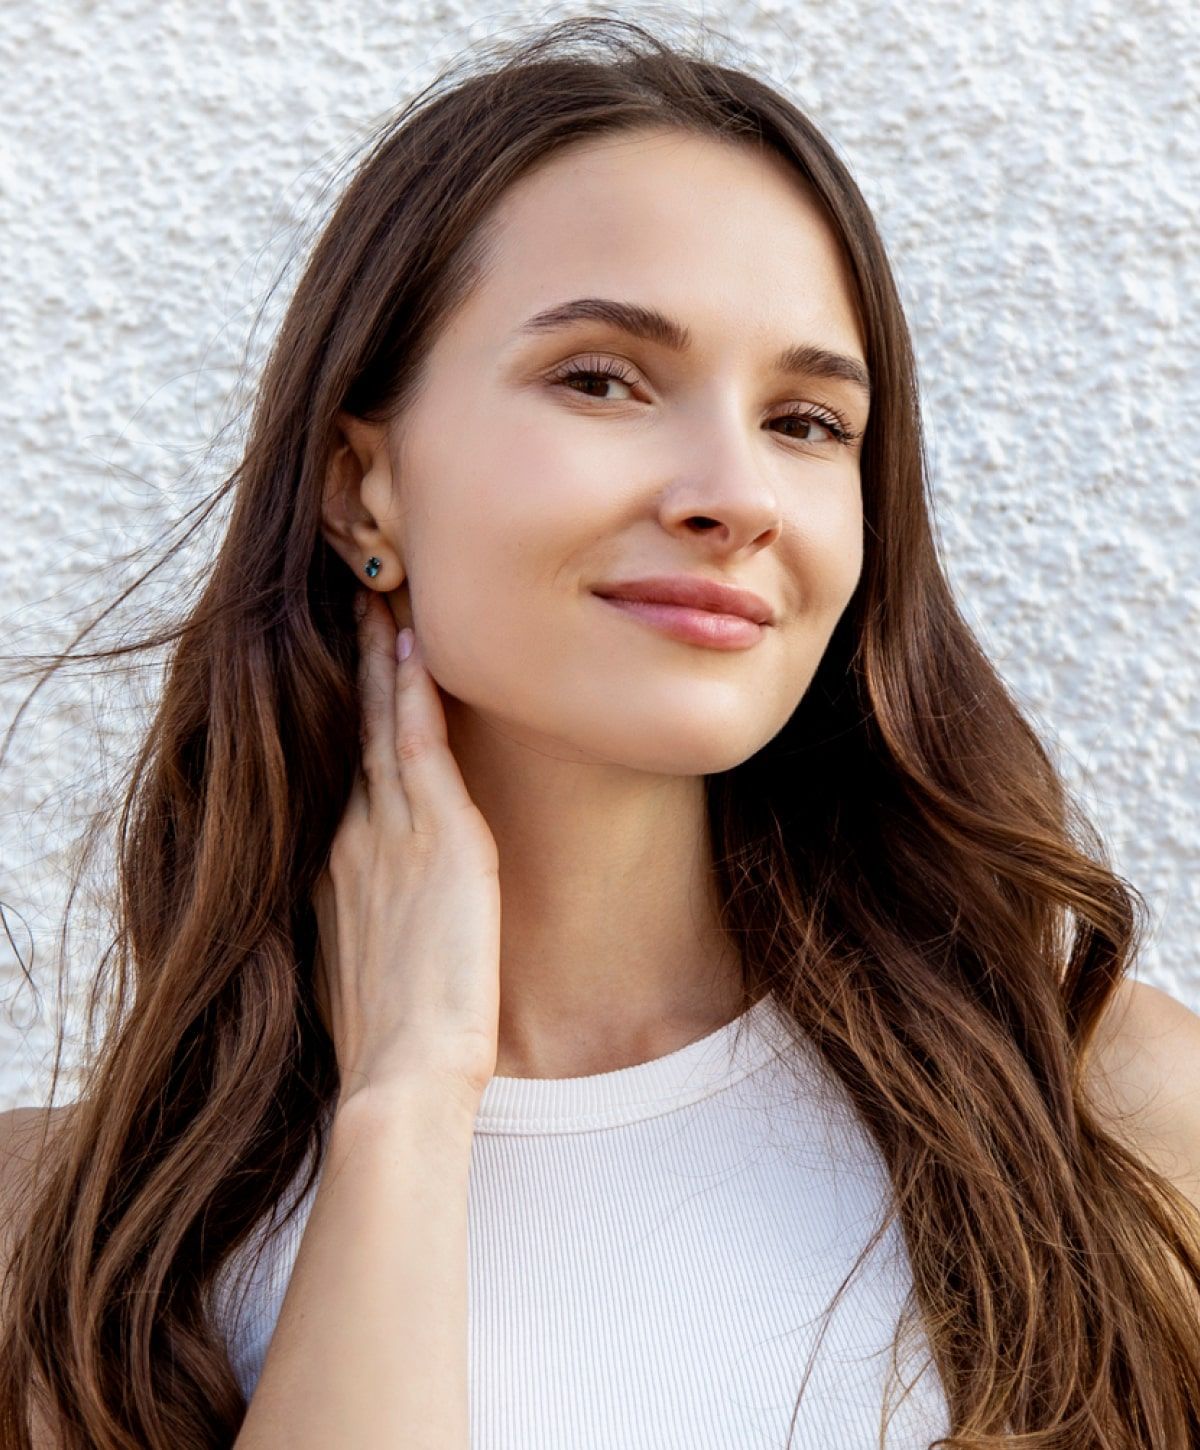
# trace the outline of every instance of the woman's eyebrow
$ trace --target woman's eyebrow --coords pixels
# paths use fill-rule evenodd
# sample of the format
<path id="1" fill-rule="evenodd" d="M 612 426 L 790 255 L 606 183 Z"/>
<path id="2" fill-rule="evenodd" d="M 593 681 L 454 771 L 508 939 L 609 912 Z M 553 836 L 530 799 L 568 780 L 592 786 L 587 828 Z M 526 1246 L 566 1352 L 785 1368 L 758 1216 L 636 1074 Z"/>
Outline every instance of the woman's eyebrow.
<path id="1" fill-rule="evenodd" d="M 661 345 L 680 353 L 688 352 L 692 344 L 691 331 L 683 324 L 655 308 L 606 298 L 584 297 L 557 304 L 535 314 L 518 328 L 517 335 L 538 334 L 564 328 L 581 320 L 606 323 L 641 339 Z M 859 359 L 813 344 L 798 344 L 785 349 L 776 359 L 775 366 L 778 372 L 842 380 L 855 385 L 870 400 L 871 384 L 865 364 Z"/>

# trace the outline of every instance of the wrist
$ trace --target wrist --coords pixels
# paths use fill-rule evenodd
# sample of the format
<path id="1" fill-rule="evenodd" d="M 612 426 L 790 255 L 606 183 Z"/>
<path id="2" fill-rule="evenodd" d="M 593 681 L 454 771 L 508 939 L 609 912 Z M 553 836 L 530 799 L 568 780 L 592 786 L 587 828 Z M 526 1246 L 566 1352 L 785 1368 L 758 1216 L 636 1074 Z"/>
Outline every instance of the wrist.
<path id="1" fill-rule="evenodd" d="M 469 1142 L 473 1135 L 475 1118 L 479 1105 L 479 1095 L 465 1083 L 434 1075 L 415 1075 L 395 1081 L 358 1087 L 340 1093 L 335 1104 L 334 1122 L 365 1124 L 371 1129 L 387 1128 L 395 1124 L 427 1127 L 436 1135 L 464 1135 Z"/>

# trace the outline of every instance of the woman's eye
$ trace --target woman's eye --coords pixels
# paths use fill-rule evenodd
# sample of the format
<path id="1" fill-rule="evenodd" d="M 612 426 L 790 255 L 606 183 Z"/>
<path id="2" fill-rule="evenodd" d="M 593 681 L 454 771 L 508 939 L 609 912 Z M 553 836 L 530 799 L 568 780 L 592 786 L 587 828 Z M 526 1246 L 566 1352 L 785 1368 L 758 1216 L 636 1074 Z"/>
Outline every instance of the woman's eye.
<path id="1" fill-rule="evenodd" d="M 606 391 L 611 384 L 632 387 L 639 380 L 607 359 L 598 359 L 590 366 L 573 366 L 553 375 L 552 381 L 568 386 L 571 390 L 602 401 L 625 401 L 606 396 Z M 820 444 L 832 441 L 841 444 L 849 444 L 858 436 L 847 422 L 835 416 L 815 411 L 801 411 L 791 410 L 775 417 L 771 423 L 787 422 L 802 425 L 807 431 L 803 436 L 791 435 L 797 443 Z M 824 437 L 812 437 L 813 428 L 824 430 Z M 584 387 L 573 386 L 577 382 L 582 382 Z"/>
<path id="2" fill-rule="evenodd" d="M 812 443 L 820 443 L 828 441 L 849 442 L 848 432 L 833 421 L 812 413 L 788 412 L 774 419 L 774 423 L 795 423 L 803 425 L 808 431 L 803 437 L 796 435 L 796 441 Z M 827 437 L 812 437 L 812 428 L 823 429 Z"/>
<path id="3" fill-rule="evenodd" d="M 604 391 L 610 383 L 616 383 L 631 387 L 636 380 L 627 376 L 619 370 L 606 367 L 594 367 L 592 368 L 573 368 L 556 375 L 555 381 L 566 384 L 572 384 L 574 380 L 581 379 L 599 391 L 586 393 L 586 395 L 604 398 Z M 581 392 L 585 389 L 572 387 L 572 390 Z"/>

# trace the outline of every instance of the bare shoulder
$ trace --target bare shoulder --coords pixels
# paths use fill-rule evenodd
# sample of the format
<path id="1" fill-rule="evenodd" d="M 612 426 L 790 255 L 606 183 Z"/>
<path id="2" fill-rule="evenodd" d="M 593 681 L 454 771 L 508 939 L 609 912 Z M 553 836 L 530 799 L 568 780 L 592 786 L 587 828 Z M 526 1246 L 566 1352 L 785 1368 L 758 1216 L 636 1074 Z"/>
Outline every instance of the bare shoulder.
<path id="1" fill-rule="evenodd" d="M 1088 1093 L 1110 1132 L 1167 1177 L 1200 1209 L 1200 1016 L 1170 994 L 1145 982 L 1122 981 L 1101 1021 L 1092 1049 L 1086 1077 Z"/>
<path id="2" fill-rule="evenodd" d="M 68 1120 L 71 1104 L 48 1109 L 41 1107 L 22 1107 L 0 1112 L 0 1283 L 2 1283 L 9 1257 L 14 1232 L 22 1219 L 24 1207 L 22 1191 L 26 1186 L 43 1144 Z M 57 1450 L 61 1442 L 49 1428 L 40 1408 L 34 1407 L 30 1428 L 33 1450 Z"/>
<path id="3" fill-rule="evenodd" d="M 63 1125 L 70 1113 L 72 1104 L 49 1108 L 38 1106 L 22 1106 L 0 1112 L 0 1174 L 5 1174 L 22 1165 L 29 1165 L 47 1139 Z"/>
<path id="4" fill-rule="evenodd" d="M 9 1237 L 20 1202 L 21 1193 L 46 1142 L 65 1122 L 70 1112 L 71 1104 L 48 1109 L 41 1107 L 20 1107 L 0 1112 L 0 1272 L 6 1260 Z"/>
<path id="5" fill-rule="evenodd" d="M 37 1129 L 43 1125 L 53 1132 L 69 1113 L 72 1105 L 68 1104 L 47 1109 L 43 1106 L 21 1106 L 0 1112 L 0 1161 L 4 1160 L 10 1151 L 24 1152 L 37 1136 Z"/>

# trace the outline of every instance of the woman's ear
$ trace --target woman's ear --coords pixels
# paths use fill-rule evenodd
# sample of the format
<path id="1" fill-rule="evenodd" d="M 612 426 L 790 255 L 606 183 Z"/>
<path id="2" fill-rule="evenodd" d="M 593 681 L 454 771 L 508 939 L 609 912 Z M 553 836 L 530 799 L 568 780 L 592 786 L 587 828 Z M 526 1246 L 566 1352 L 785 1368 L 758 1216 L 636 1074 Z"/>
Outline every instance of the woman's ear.
<path id="1" fill-rule="evenodd" d="M 322 506 L 322 532 L 328 543 L 343 557 L 356 578 L 361 577 L 368 559 L 379 557 L 382 568 L 395 572 L 395 550 L 393 542 L 382 533 L 372 502 L 391 497 L 392 480 L 386 425 L 369 423 L 341 410 L 336 416 L 337 430 L 326 468 Z M 381 590 L 397 587 L 381 581 L 378 586 Z"/>

